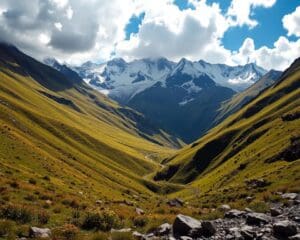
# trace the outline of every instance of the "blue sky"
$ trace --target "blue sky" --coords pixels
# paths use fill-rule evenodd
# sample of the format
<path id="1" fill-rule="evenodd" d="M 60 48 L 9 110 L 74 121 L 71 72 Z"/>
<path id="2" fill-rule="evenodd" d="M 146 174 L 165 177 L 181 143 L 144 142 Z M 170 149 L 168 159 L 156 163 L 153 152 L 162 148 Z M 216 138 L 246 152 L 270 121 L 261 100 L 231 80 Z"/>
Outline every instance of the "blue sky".
<path id="1" fill-rule="evenodd" d="M 300 0 L 100 0 L 95 1 L 77 0 L 43 0 L 43 5 L 36 1 L 22 1 L 0 0 L 0 41 L 10 42 L 28 54 L 41 60 L 47 57 L 53 57 L 62 62 L 73 64 L 81 64 L 87 61 L 104 62 L 118 56 L 128 61 L 143 58 L 165 57 L 173 61 L 178 61 L 182 58 L 197 61 L 201 59 L 213 63 L 219 63 L 231 65 L 242 65 L 252 61 L 267 69 L 275 69 L 282 70 L 289 66 L 300 53 Z"/>
<path id="2" fill-rule="evenodd" d="M 243 43 L 244 39 L 248 37 L 252 38 L 255 42 L 255 46 L 259 48 L 263 46 L 272 47 L 275 41 L 281 36 L 286 35 L 287 30 L 283 28 L 282 23 L 282 18 L 288 13 L 293 12 L 300 3 L 300 0 L 277 0 L 274 6 L 270 8 L 259 7 L 253 10 L 253 16 L 259 23 L 257 27 L 251 28 L 247 26 L 243 26 L 239 27 L 231 28 L 226 32 L 222 40 L 224 47 L 234 51 L 239 49 Z M 145 16 L 145 13 L 141 13 L 140 15 L 136 16 L 132 16 L 128 24 L 125 29 L 126 33 L 126 39 L 129 39 L 132 33 L 138 33 L 140 25 Z M 223 13 L 226 14 L 228 7 L 230 6 L 231 0 L 207 0 L 206 2 L 209 4 L 218 3 Z M 180 10 L 189 9 L 194 9 L 193 5 L 188 2 L 188 0 L 174 0 L 174 3 L 178 6 Z M 288 39 L 294 41 L 297 39 L 295 36 L 287 36 Z"/>

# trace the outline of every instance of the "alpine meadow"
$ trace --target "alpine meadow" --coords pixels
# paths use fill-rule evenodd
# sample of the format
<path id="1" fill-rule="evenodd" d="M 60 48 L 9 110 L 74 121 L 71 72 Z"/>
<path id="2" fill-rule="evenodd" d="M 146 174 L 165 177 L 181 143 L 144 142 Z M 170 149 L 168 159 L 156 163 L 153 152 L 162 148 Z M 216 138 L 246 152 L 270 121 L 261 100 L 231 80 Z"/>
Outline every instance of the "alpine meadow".
<path id="1" fill-rule="evenodd" d="M 296 0 L 109 0 L 36 0 L 30 1 L 0 0 L 0 240 L 28 240 L 32 239 L 59 240 L 207 240 L 296 240 L 300 238 L 300 3 Z"/>

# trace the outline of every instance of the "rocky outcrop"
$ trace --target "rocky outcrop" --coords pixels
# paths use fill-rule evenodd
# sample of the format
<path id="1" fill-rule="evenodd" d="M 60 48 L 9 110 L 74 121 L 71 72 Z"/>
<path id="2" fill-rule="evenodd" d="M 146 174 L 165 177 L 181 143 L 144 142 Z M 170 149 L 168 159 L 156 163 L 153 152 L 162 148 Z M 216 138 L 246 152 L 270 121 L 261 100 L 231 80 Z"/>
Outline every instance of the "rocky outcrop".
<path id="1" fill-rule="evenodd" d="M 243 211 L 227 207 L 219 207 L 219 209 L 225 212 L 225 218 L 208 221 L 199 220 L 186 215 L 178 214 L 172 226 L 167 223 L 163 224 L 151 233 L 145 234 L 134 232 L 133 235 L 135 239 L 146 240 L 162 239 L 167 240 L 190 240 L 197 239 L 206 240 L 210 239 L 215 240 L 251 240 L 256 239 L 267 240 L 275 240 L 279 239 L 292 240 L 300 240 L 300 205 L 297 201 L 299 197 L 298 193 L 292 194 L 281 194 L 281 196 L 289 201 L 287 205 L 279 204 L 281 203 L 272 204 L 269 212 L 265 213 L 259 213 L 247 208 Z"/>
<path id="2" fill-rule="evenodd" d="M 51 234 L 51 230 L 48 228 L 42 228 L 34 227 L 30 227 L 29 234 L 30 237 L 33 238 L 50 238 Z"/>

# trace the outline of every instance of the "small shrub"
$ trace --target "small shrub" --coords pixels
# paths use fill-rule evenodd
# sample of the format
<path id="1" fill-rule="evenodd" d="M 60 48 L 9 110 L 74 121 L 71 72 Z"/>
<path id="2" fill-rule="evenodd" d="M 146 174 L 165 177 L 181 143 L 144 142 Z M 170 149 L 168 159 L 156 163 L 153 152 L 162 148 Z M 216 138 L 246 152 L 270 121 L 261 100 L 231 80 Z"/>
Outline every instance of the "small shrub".
<path id="1" fill-rule="evenodd" d="M 0 223 L 0 238 L 2 237 L 13 238 L 14 236 L 15 229 L 15 225 L 14 222 L 6 220 L 1 220 Z"/>
<path id="2" fill-rule="evenodd" d="M 61 213 L 61 208 L 59 207 L 57 207 L 53 209 L 53 212 L 56 214 Z"/>
<path id="3" fill-rule="evenodd" d="M 13 220 L 22 223 L 27 223 L 31 222 L 34 218 L 34 212 L 30 209 L 25 207 L 21 207 L 14 205 L 9 205 L 2 207 L 0 210 L 0 216 L 3 218 Z"/>
<path id="4" fill-rule="evenodd" d="M 15 180 L 14 182 L 11 182 L 10 185 L 12 188 L 19 188 L 19 182 L 18 184 Z"/>
<path id="5" fill-rule="evenodd" d="M 70 203 L 70 207 L 75 208 L 77 208 L 78 209 L 80 205 L 79 204 L 77 200 L 72 200 Z"/>
<path id="6" fill-rule="evenodd" d="M 138 227 L 142 227 L 141 228 L 146 226 L 147 225 L 149 221 L 147 217 L 136 217 L 133 221 L 134 226 Z"/>
<path id="7" fill-rule="evenodd" d="M 223 218 L 224 216 L 224 212 L 223 212 L 220 210 L 215 210 L 215 211 L 202 215 L 201 214 L 201 218 L 200 216 L 201 220 L 214 220 L 219 218 Z"/>
<path id="8" fill-rule="evenodd" d="M 59 228 L 53 230 L 53 235 L 54 239 L 67 240 L 74 240 L 79 239 L 79 229 L 75 226 L 71 224 L 65 224 L 65 225 Z"/>
<path id="9" fill-rule="evenodd" d="M 93 234 L 91 238 L 91 240 L 105 240 L 109 239 L 107 234 L 102 232 L 98 232 L 98 233 Z"/>
<path id="10" fill-rule="evenodd" d="M 254 202 L 249 205 L 249 208 L 256 212 L 265 213 L 269 211 L 269 207 L 268 204 L 262 201 L 258 202 Z"/>
<path id="11" fill-rule="evenodd" d="M 37 185 L 35 184 L 37 183 L 35 179 L 31 178 L 27 181 L 31 184 L 33 185 Z"/>
<path id="12" fill-rule="evenodd" d="M 48 176 L 44 176 L 43 179 L 47 181 L 50 181 L 50 177 Z"/>
<path id="13" fill-rule="evenodd" d="M 105 231 L 109 231 L 113 228 L 118 228 L 121 226 L 121 222 L 119 218 L 114 212 L 110 211 L 102 211 L 104 212 L 94 213 L 88 213 L 85 217 L 82 224 L 82 228 L 88 230 L 94 229 L 97 230 Z"/>
<path id="14" fill-rule="evenodd" d="M 134 240 L 134 239 L 131 232 L 113 232 L 111 235 L 111 239 L 114 240 Z"/>
<path id="15" fill-rule="evenodd" d="M 37 219 L 39 224 L 47 224 L 50 218 L 50 215 L 45 211 L 40 211 L 37 215 Z"/>
<path id="16" fill-rule="evenodd" d="M 30 194 L 26 196 L 25 195 L 24 200 L 25 200 L 33 202 L 33 201 L 37 200 L 37 197 L 34 195 Z"/>

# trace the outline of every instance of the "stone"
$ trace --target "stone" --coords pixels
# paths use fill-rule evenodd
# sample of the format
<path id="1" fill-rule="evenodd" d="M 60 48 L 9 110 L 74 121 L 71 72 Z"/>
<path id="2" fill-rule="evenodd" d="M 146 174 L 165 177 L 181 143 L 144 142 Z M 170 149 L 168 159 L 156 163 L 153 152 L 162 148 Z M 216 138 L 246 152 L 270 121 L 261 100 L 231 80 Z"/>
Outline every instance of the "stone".
<path id="1" fill-rule="evenodd" d="M 297 229 L 296 225 L 292 222 L 288 220 L 284 220 L 282 221 L 281 221 L 274 223 L 273 227 L 273 231 L 275 236 L 283 237 L 287 237 L 292 236 L 296 234 L 297 234 Z"/>
<path id="2" fill-rule="evenodd" d="M 289 237 L 289 240 L 300 240 L 300 232 L 299 234 Z"/>
<path id="3" fill-rule="evenodd" d="M 296 193 L 286 193 L 281 196 L 283 199 L 296 200 L 298 198 L 298 194 Z"/>
<path id="4" fill-rule="evenodd" d="M 208 221 L 203 221 L 201 224 L 201 231 L 202 235 L 206 237 L 210 237 L 214 235 L 216 232 L 216 228 L 214 224 L 212 223 L 214 222 Z"/>
<path id="5" fill-rule="evenodd" d="M 180 214 L 178 215 L 177 215 L 175 220 L 173 224 L 173 234 L 176 236 L 189 236 L 190 232 L 201 228 L 201 222 L 191 217 Z"/>
<path id="6" fill-rule="evenodd" d="M 248 213 L 252 213 L 253 211 L 253 210 L 249 208 L 245 208 L 245 211 Z"/>
<path id="7" fill-rule="evenodd" d="M 182 200 L 178 198 L 174 198 L 176 199 L 172 199 L 167 202 L 168 205 L 172 207 L 182 207 L 184 203 L 183 200 Z"/>
<path id="8" fill-rule="evenodd" d="M 242 236 L 245 240 L 250 240 L 255 239 L 255 235 L 256 235 L 254 230 L 253 227 L 249 226 L 245 225 L 247 226 L 243 226 L 240 231 L 240 232 Z"/>
<path id="9" fill-rule="evenodd" d="M 249 187 L 254 188 L 262 188 L 267 186 L 271 184 L 266 180 L 264 179 L 250 179 L 252 180 L 247 180 L 246 183 Z"/>
<path id="10" fill-rule="evenodd" d="M 161 225 L 155 230 L 155 234 L 158 236 L 161 236 L 170 234 L 170 233 L 172 229 L 172 225 L 169 224 L 169 223 L 165 223 Z"/>
<path id="11" fill-rule="evenodd" d="M 139 215 L 144 215 L 145 214 L 144 210 L 143 210 L 140 208 L 135 208 L 135 212 Z"/>
<path id="12" fill-rule="evenodd" d="M 228 218 L 237 218 L 242 216 L 246 213 L 244 211 L 236 210 L 237 209 L 233 209 L 225 213 L 225 217 Z"/>
<path id="13" fill-rule="evenodd" d="M 250 202 L 254 199 L 254 197 L 248 196 L 247 196 L 245 200 L 249 203 Z"/>
<path id="14" fill-rule="evenodd" d="M 51 200 L 47 200 L 44 202 L 48 205 L 52 205 L 52 201 Z"/>
<path id="15" fill-rule="evenodd" d="M 133 237 L 138 240 L 142 240 L 144 235 L 136 231 L 135 230 L 132 234 Z"/>
<path id="16" fill-rule="evenodd" d="M 232 236 L 232 238 L 226 238 L 229 239 L 243 239 L 243 238 L 240 232 L 239 228 L 235 227 L 229 229 L 230 234 L 228 234 Z"/>
<path id="17" fill-rule="evenodd" d="M 253 212 L 254 213 L 247 213 L 246 218 L 246 223 L 250 225 L 258 225 L 258 226 L 262 224 L 265 224 L 271 221 L 271 218 L 265 214 L 261 213 L 257 213 Z"/>
<path id="18" fill-rule="evenodd" d="M 180 240 L 193 240 L 193 238 L 186 236 L 182 236 L 181 235 Z"/>
<path id="19" fill-rule="evenodd" d="M 231 208 L 229 205 L 225 204 L 224 204 L 220 206 L 219 209 L 224 212 L 226 212 L 232 209 Z"/>
<path id="20" fill-rule="evenodd" d="M 42 228 L 34 227 L 30 227 L 29 234 L 30 237 L 33 238 L 50 238 L 51 234 L 51 230 L 48 228 Z"/>
<path id="21" fill-rule="evenodd" d="M 102 203 L 102 201 L 100 200 L 96 200 L 96 202 L 94 202 L 98 205 L 101 205 Z"/>
<path id="22" fill-rule="evenodd" d="M 282 211 L 278 208 L 270 208 L 270 212 L 271 216 L 275 217 L 281 215 Z"/>
<path id="23" fill-rule="evenodd" d="M 127 233 L 132 231 L 132 229 L 130 228 L 125 228 L 123 229 L 111 229 L 111 233 Z"/>

